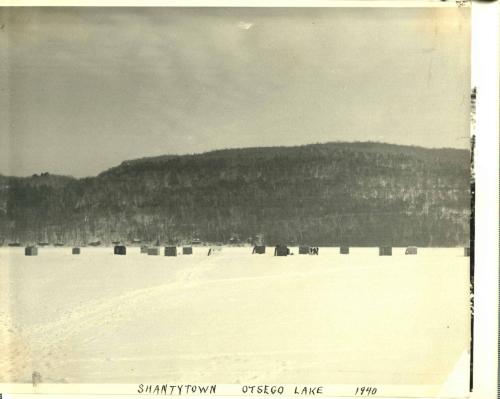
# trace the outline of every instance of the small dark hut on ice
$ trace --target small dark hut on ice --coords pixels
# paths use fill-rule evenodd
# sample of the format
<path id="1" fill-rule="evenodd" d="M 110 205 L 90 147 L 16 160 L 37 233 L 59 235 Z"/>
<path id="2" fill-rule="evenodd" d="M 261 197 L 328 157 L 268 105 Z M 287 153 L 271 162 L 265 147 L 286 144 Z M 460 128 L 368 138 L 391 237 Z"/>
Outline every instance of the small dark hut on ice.
<path id="1" fill-rule="evenodd" d="M 253 249 L 252 254 L 265 254 L 266 248 L 264 245 L 255 245 Z"/>
<path id="2" fill-rule="evenodd" d="M 381 246 L 383 247 L 379 247 L 379 256 L 392 256 L 392 247 L 388 246 Z"/>
<path id="3" fill-rule="evenodd" d="M 38 248 L 35 246 L 28 246 L 26 247 L 25 248 L 25 256 L 37 256 L 38 254 Z"/>
<path id="4" fill-rule="evenodd" d="M 285 245 L 278 245 L 275 247 L 274 256 L 288 256 L 290 253 L 290 249 Z"/>
<path id="5" fill-rule="evenodd" d="M 418 250 L 417 247 L 413 246 L 408 246 L 405 251 L 405 255 L 417 255 Z"/>
<path id="6" fill-rule="evenodd" d="M 301 254 L 309 254 L 310 252 L 310 247 L 308 246 L 299 246 L 299 250 L 298 253 Z"/>
<path id="7" fill-rule="evenodd" d="M 164 249 L 164 255 L 172 257 L 173 256 L 177 256 L 177 247 L 175 246 L 166 246 Z"/>
<path id="8" fill-rule="evenodd" d="M 114 248 L 114 254 L 117 255 L 126 255 L 126 246 L 122 245 L 116 245 Z"/>
<path id="9" fill-rule="evenodd" d="M 147 249 L 147 255 L 156 256 L 158 256 L 160 252 L 159 249 L 160 248 L 155 247 L 151 247 Z"/>

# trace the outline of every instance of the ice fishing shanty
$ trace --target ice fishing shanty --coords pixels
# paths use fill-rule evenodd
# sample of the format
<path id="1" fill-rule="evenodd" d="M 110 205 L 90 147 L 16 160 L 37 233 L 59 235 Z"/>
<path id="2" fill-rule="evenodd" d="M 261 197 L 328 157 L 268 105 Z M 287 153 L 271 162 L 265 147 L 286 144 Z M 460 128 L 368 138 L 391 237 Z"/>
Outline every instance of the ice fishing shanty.
<path id="1" fill-rule="evenodd" d="M 186 247 L 183 247 L 182 252 L 183 255 L 191 255 L 193 254 L 193 250 L 192 247 L 188 246 L 184 246 Z"/>
<path id="2" fill-rule="evenodd" d="M 298 253 L 301 254 L 309 254 L 310 252 L 310 247 L 308 246 L 299 246 L 299 250 Z"/>
<path id="3" fill-rule="evenodd" d="M 166 246 L 164 249 L 164 255 L 172 257 L 173 256 L 177 256 L 177 247 L 175 246 Z"/>
<path id="4" fill-rule="evenodd" d="M 319 255 L 319 247 L 315 246 L 299 246 L 298 253 L 300 254 L 315 255 Z"/>
<path id="5" fill-rule="evenodd" d="M 413 246 L 408 246 L 405 251 L 405 255 L 417 255 L 418 251 L 417 247 Z"/>
<path id="6" fill-rule="evenodd" d="M 73 247 L 72 250 L 72 255 L 80 255 L 81 251 L 79 247 Z"/>
<path id="7" fill-rule="evenodd" d="M 465 247 L 464 250 L 464 256 L 466 257 L 470 257 L 470 247 Z"/>
<path id="8" fill-rule="evenodd" d="M 349 246 L 341 246 L 339 251 L 341 255 L 342 254 L 349 254 L 350 250 Z"/>
<path id="9" fill-rule="evenodd" d="M 290 249 L 285 245 L 277 245 L 275 248 L 274 252 L 274 256 L 288 256 L 290 253 Z"/>
<path id="10" fill-rule="evenodd" d="M 379 247 L 379 256 L 392 256 L 392 247 L 388 246 L 381 246 L 383 247 Z"/>
<path id="11" fill-rule="evenodd" d="M 264 245 L 255 245 L 253 249 L 252 254 L 265 254 L 266 248 Z"/>
<path id="12" fill-rule="evenodd" d="M 147 249 L 147 255 L 154 256 L 158 256 L 160 252 L 158 247 L 151 247 Z"/>
<path id="13" fill-rule="evenodd" d="M 114 254 L 117 255 L 126 255 L 126 246 L 122 245 L 117 245 L 115 246 L 114 247 Z"/>
<path id="14" fill-rule="evenodd" d="M 148 246 L 143 245 L 143 246 L 140 247 L 140 253 L 143 254 L 147 254 L 148 252 Z"/>
<path id="15" fill-rule="evenodd" d="M 38 248 L 35 246 L 28 246 L 26 247 L 25 248 L 25 256 L 37 256 L 38 254 Z"/>

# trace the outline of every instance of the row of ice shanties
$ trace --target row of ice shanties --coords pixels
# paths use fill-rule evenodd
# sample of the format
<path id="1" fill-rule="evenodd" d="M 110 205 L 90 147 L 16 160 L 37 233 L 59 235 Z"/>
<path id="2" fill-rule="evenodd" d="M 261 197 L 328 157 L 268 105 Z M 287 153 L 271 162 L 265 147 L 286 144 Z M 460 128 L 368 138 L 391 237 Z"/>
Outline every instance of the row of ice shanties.
<path id="1" fill-rule="evenodd" d="M 177 246 L 165 246 L 163 249 L 164 256 L 173 257 L 180 255 L 193 255 L 193 248 L 190 246 L 184 246 L 179 253 Z M 299 246 L 298 251 L 298 255 L 319 255 L 319 247 L 309 246 Z M 274 256 L 287 256 L 294 254 L 288 246 L 280 244 L 274 247 Z M 152 256 L 160 256 L 160 247 L 140 246 L 140 253 Z M 127 255 L 127 247 L 124 245 L 115 245 L 113 248 L 114 255 Z M 25 256 L 34 256 L 38 255 L 38 246 L 27 246 L 25 249 Z M 388 246 L 381 246 L 379 249 L 379 256 L 392 256 L 392 247 Z M 252 254 L 260 255 L 266 253 L 266 245 L 257 245 L 253 247 Z M 405 255 L 417 255 L 419 249 L 414 246 L 408 246 L 405 251 Z M 339 253 L 347 256 L 350 252 L 350 246 L 340 246 Z M 80 247 L 72 247 L 72 255 L 80 255 L 81 251 Z M 221 248 L 214 247 L 209 247 L 207 254 L 209 256 Z M 470 257 L 470 247 L 464 247 L 464 256 Z"/>

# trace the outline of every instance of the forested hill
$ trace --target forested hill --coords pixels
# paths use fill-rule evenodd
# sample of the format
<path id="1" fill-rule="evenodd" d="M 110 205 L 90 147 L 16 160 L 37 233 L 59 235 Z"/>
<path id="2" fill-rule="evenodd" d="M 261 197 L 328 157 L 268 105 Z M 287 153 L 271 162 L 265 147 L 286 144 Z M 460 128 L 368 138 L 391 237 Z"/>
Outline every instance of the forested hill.
<path id="1" fill-rule="evenodd" d="M 188 242 L 195 236 L 206 242 L 228 243 L 232 238 L 245 243 L 251 237 L 262 236 L 267 244 L 283 243 L 292 244 L 368 246 L 386 244 L 394 245 L 443 246 L 466 245 L 469 239 L 470 194 L 469 165 L 469 152 L 465 150 L 433 149 L 377 143 L 329 143 L 290 147 L 273 147 L 221 150 L 196 155 L 166 156 L 127 161 L 94 177 L 78 179 L 44 174 L 25 178 L 0 177 L 0 242 L 18 241 L 23 243 L 44 241 L 83 244 L 92 240 L 100 240 L 104 243 L 140 239 L 144 242 Z"/>

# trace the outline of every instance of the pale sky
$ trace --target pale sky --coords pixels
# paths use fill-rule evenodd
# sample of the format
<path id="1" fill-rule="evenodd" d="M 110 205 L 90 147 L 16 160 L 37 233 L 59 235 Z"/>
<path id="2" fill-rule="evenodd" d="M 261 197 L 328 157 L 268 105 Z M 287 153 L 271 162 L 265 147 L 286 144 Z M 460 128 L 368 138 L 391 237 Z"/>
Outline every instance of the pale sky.
<path id="1" fill-rule="evenodd" d="M 45 171 L 79 177 L 94 175 L 125 160 L 155 155 L 195 153 L 222 148 L 289 145 L 334 141 L 376 141 L 432 147 L 468 148 L 470 75 L 469 8 L 332 8 L 328 9 L 234 8 L 1 8 L 0 13 L 0 174 L 24 176 Z"/>

